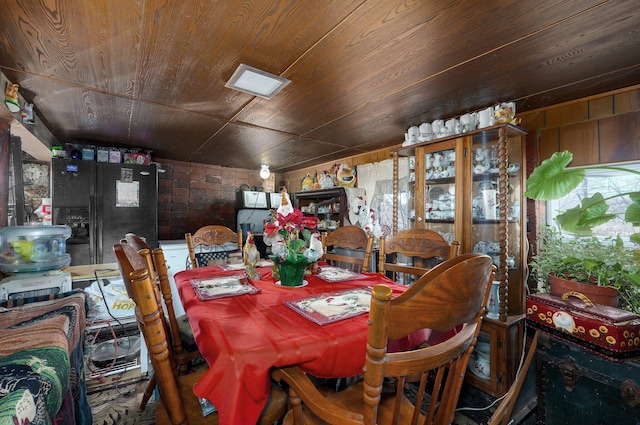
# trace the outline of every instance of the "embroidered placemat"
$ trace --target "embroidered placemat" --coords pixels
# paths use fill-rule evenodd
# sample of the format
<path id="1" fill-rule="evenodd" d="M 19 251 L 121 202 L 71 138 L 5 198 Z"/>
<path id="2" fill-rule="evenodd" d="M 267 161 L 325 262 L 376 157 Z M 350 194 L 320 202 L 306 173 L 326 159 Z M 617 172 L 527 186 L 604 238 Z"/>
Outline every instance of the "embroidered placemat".
<path id="1" fill-rule="evenodd" d="M 190 279 L 192 285 L 199 298 L 203 300 L 209 300 L 239 295 L 257 293 L 261 291 L 251 284 L 249 280 L 243 275 L 238 274 L 236 275 L 211 277 L 207 278 L 194 278 Z"/>
<path id="2" fill-rule="evenodd" d="M 284 301 L 286 305 L 306 318 L 318 324 L 323 325 L 361 315 L 369 312 L 371 297 L 371 287 L 358 287 L 360 288 L 346 289 L 317 295 L 296 300 Z"/>
<path id="3" fill-rule="evenodd" d="M 322 266 L 320 271 L 316 276 L 327 282 L 338 282 L 359 279 L 367 278 L 367 276 L 365 275 L 348 270 L 339 267 L 331 266 Z"/>

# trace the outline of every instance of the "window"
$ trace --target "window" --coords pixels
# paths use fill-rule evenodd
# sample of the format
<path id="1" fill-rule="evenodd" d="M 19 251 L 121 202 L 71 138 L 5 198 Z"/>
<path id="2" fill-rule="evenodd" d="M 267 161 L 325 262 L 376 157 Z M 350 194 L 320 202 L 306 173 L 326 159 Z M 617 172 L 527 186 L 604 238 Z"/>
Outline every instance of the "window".
<path id="1" fill-rule="evenodd" d="M 562 198 L 547 202 L 547 224 L 557 226 L 555 218 L 561 213 L 578 205 L 584 198 L 592 196 L 599 191 L 606 199 L 617 194 L 636 191 L 640 191 L 640 176 L 617 170 L 591 170 L 586 167 L 586 179 L 569 194 Z M 621 214 L 610 221 L 593 229 L 595 235 L 601 237 L 614 237 L 619 234 L 627 244 L 630 234 L 639 231 L 639 229 L 624 221 L 624 211 L 631 202 L 628 196 L 610 199 L 608 213 Z M 621 167 L 640 170 L 640 163 L 627 163 L 623 164 L 611 164 L 612 167 Z"/>

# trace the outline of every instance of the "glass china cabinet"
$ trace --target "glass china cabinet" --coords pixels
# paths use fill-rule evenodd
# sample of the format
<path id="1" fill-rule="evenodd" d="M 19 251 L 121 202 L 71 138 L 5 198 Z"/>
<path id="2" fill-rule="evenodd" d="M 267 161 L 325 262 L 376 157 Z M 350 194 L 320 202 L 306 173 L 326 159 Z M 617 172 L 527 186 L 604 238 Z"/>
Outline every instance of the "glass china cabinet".
<path id="1" fill-rule="evenodd" d="M 521 353 L 524 328 L 525 284 L 526 254 L 524 245 L 525 237 L 525 221 L 523 192 L 525 176 L 524 162 L 525 130 L 510 124 L 499 124 L 493 126 L 401 148 L 393 152 L 395 170 L 394 176 L 409 174 L 409 183 L 405 191 L 399 191 L 394 178 L 394 199 L 396 215 L 407 216 L 407 227 L 424 228 L 436 231 L 449 241 L 458 241 L 461 245 L 461 252 L 475 252 L 489 255 L 497 267 L 488 313 L 483 322 L 478 346 L 469 363 L 468 382 L 495 397 L 503 396 L 514 379 Z M 408 164 L 409 170 L 398 170 L 399 163 Z M 398 221 L 394 219 L 394 231 L 401 230 Z M 397 161 L 400 156 L 407 156 L 409 161 Z"/>

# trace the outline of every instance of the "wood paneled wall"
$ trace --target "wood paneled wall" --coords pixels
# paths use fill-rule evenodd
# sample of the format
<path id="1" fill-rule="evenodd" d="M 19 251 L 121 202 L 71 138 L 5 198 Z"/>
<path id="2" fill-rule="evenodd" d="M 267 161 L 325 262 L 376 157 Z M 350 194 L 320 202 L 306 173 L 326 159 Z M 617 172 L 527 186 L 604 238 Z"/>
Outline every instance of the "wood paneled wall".
<path id="1" fill-rule="evenodd" d="M 158 159 L 163 167 L 164 173 L 159 174 L 158 189 L 158 240 L 165 240 L 183 239 L 186 232 L 194 232 L 200 227 L 211 224 L 217 224 L 226 226 L 232 229 L 236 229 L 236 193 L 245 185 L 251 188 L 261 187 L 266 191 L 273 191 L 277 177 L 274 173 L 268 180 L 262 180 L 259 176 L 259 170 L 234 168 L 162 159 Z"/>
<path id="2" fill-rule="evenodd" d="M 627 161 L 640 160 L 640 86 L 633 87 L 535 111 L 528 112 L 521 115 L 523 121 L 521 125 L 531 133 L 535 134 L 539 160 L 535 165 L 560 150 L 570 150 L 574 155 L 574 162 L 570 165 L 578 166 Z"/>

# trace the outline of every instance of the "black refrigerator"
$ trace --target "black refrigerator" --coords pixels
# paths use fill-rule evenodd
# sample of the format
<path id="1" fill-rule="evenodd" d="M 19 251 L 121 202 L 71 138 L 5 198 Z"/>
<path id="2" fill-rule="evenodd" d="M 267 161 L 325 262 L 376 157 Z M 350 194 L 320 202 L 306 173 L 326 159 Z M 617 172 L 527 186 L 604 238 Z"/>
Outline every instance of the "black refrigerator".
<path id="1" fill-rule="evenodd" d="M 66 243 L 67 251 L 71 256 L 71 265 L 100 264 L 117 262 L 112 247 L 128 233 L 134 233 L 145 238 L 152 248 L 157 247 L 157 202 L 158 182 L 156 165 L 123 164 L 52 158 L 52 200 L 53 224 L 69 225 L 73 233 Z"/>

